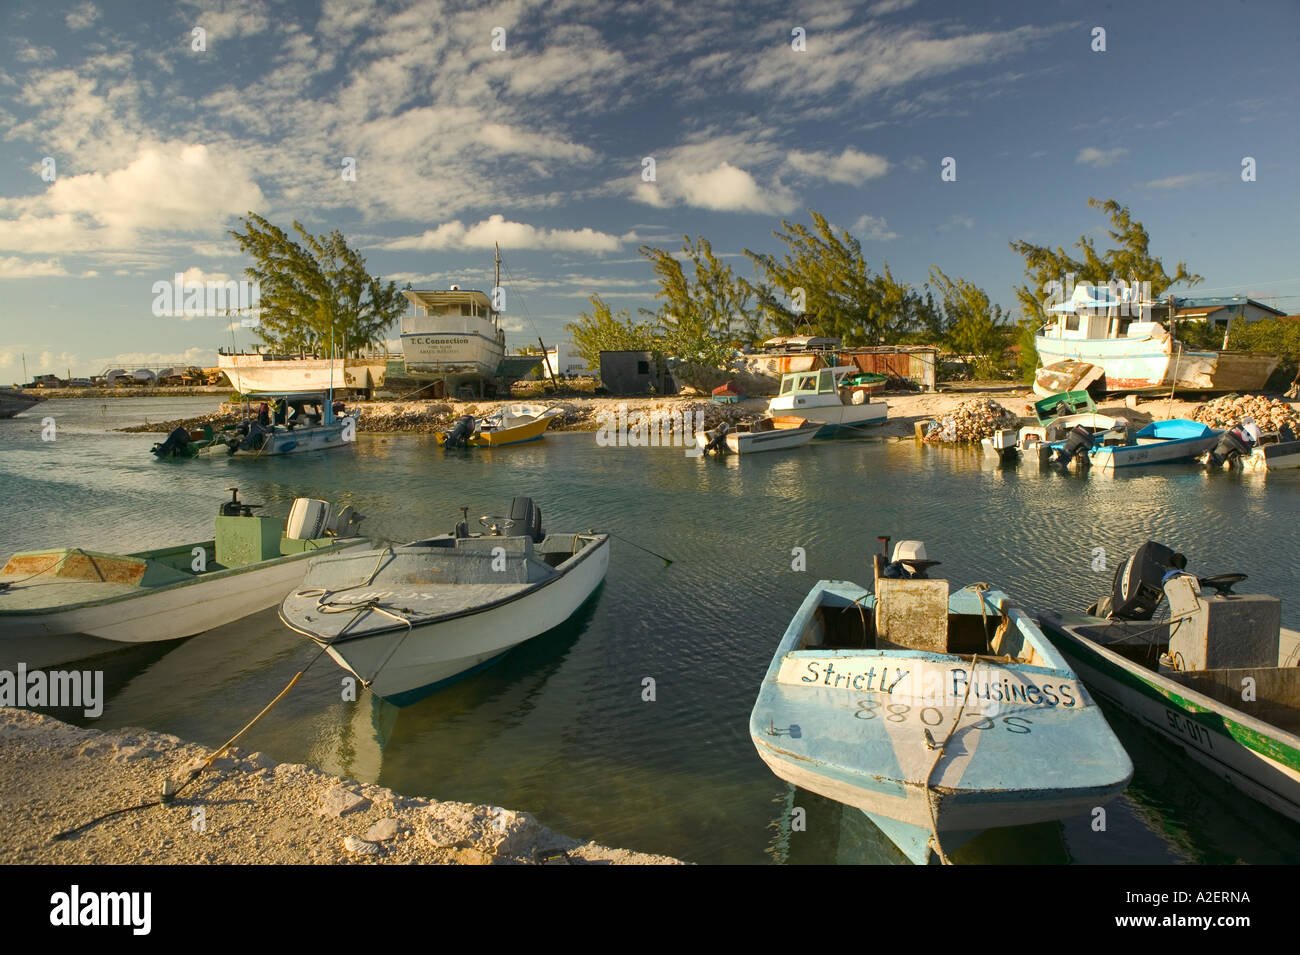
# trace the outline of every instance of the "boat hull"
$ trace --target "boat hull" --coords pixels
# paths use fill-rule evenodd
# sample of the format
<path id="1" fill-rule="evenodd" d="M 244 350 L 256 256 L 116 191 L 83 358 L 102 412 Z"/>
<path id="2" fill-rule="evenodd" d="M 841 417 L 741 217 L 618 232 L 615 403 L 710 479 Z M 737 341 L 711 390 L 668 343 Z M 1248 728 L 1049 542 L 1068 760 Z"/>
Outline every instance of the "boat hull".
<path id="1" fill-rule="evenodd" d="M 608 536 L 581 554 L 574 565 L 559 577 L 517 599 L 445 620 L 405 629 L 388 629 L 362 637 L 330 641 L 303 630 L 282 608 L 280 618 L 286 625 L 324 646 L 334 661 L 371 687 L 372 692 L 400 706 L 423 698 L 447 683 L 491 662 L 515 647 L 564 623 L 593 595 L 605 578 L 609 561 L 609 540 Z"/>
<path id="2" fill-rule="evenodd" d="M 787 398 L 776 398 L 769 403 L 768 414 L 772 416 L 797 415 L 814 424 L 820 425 L 816 438 L 829 438 L 851 436 L 861 433 L 861 429 L 887 421 L 887 404 L 883 402 L 870 402 L 857 405 L 833 404 L 816 405 L 804 402 L 804 398 L 796 397 L 792 401 Z"/>
<path id="3" fill-rule="evenodd" d="M 1218 434 L 1206 437 L 1164 441 L 1147 444 L 1119 445 L 1096 448 L 1090 455 L 1092 466 L 1106 471 L 1126 467 L 1191 461 L 1213 448 L 1218 440 Z"/>
<path id="4" fill-rule="evenodd" d="M 241 355 L 224 355 L 219 355 L 218 366 L 236 390 L 242 394 L 304 392 L 331 389 L 373 390 L 384 385 L 388 357 L 335 359 L 317 358 L 276 358 L 263 354 Z"/>
<path id="5" fill-rule="evenodd" d="M 1300 468 L 1300 440 L 1256 446 L 1249 455 L 1242 460 L 1243 470 L 1260 471 Z"/>
<path id="6" fill-rule="evenodd" d="M 1138 392 L 1174 389 L 1197 392 L 1227 392 L 1261 390 L 1279 363 L 1279 357 L 1241 352 L 1195 352 L 1172 342 L 1167 336 L 1155 338 L 1076 339 L 1037 335 L 1035 342 L 1042 363 L 1045 367 L 1072 360 L 1097 366 L 1104 371 L 1107 390 L 1111 392 Z"/>
<path id="7" fill-rule="evenodd" d="M 505 353 L 504 343 L 493 335 L 490 321 L 472 323 L 483 326 L 456 330 L 435 330 L 403 332 L 401 339 L 405 363 L 408 370 L 429 374 L 469 374 L 489 378 L 495 377 Z M 431 319 L 418 319 L 419 322 L 431 322 Z"/>
<path id="8" fill-rule="evenodd" d="M 1296 821 L 1300 821 L 1300 738 L 1242 713 L 1188 687 L 1139 665 L 1071 630 L 1060 615 L 1046 613 L 1040 618 L 1046 637 L 1054 643 L 1093 692 L 1133 717 L 1149 730 L 1180 747 L 1192 759 L 1259 802 Z M 1106 621 L 1092 620 L 1093 624 L 1105 625 Z"/>
<path id="9" fill-rule="evenodd" d="M 6 660 L 21 660 L 31 666 L 50 666 L 132 644 L 167 641 L 192 636 L 279 604 L 304 576 L 311 558 L 322 552 L 306 551 L 248 567 L 216 572 L 177 584 L 130 593 L 64 609 L 53 608 L 42 612 L 6 611 L 0 601 L 0 655 Z M 369 544 L 365 538 L 334 545 L 330 552 Z"/>
<path id="10" fill-rule="evenodd" d="M 278 429 L 270 435 L 259 450 L 237 450 L 231 456 L 227 446 L 219 442 L 201 448 L 197 453 L 202 456 L 262 457 L 333 449 L 348 446 L 354 443 L 344 437 L 349 430 L 355 435 L 355 422 L 349 427 L 350 418 L 340 418 L 337 423 L 306 428 Z"/>

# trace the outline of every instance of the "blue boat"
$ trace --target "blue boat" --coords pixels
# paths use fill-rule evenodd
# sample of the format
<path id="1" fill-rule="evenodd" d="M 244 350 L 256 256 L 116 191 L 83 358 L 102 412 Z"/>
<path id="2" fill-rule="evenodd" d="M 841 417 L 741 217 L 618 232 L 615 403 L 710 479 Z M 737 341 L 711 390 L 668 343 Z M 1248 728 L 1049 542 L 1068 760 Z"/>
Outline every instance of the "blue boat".
<path id="1" fill-rule="evenodd" d="M 1091 433 L 1085 437 L 1082 433 L 1071 432 L 1064 440 L 1048 444 L 1059 463 L 1067 464 L 1075 460 L 1103 470 L 1193 460 L 1214 448 L 1223 432 L 1189 419 L 1170 419 L 1152 422 L 1129 437 L 1121 430 Z"/>
<path id="2" fill-rule="evenodd" d="M 949 853 L 986 829 L 1044 822 L 1092 812 L 1127 788 L 1133 765 L 1080 680 L 1030 618 L 987 584 L 973 584 L 950 595 L 948 581 L 926 577 L 929 562 L 919 541 L 900 541 L 892 563 L 875 556 L 875 594 L 851 582 L 822 580 L 813 587 L 789 625 L 766 673 L 750 718 L 750 738 L 770 770 L 787 782 L 863 811 L 913 863 L 947 862 Z"/>

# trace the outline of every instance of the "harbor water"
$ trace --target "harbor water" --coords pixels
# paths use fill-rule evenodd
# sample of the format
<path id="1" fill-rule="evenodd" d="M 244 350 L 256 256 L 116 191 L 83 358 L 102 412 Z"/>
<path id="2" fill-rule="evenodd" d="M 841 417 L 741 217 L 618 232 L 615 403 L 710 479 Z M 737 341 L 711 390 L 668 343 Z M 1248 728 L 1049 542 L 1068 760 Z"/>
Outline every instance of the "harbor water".
<path id="1" fill-rule="evenodd" d="M 672 559 L 672 564 L 616 539 L 605 585 L 571 623 L 513 651 L 494 666 L 402 710 L 370 698 L 345 699 L 345 673 L 325 656 L 239 745 L 409 794 L 528 810 L 559 833 L 702 863 L 903 862 L 903 858 L 862 815 L 777 780 L 758 759 L 746 728 L 760 680 L 789 619 L 812 584 L 821 577 L 867 582 L 878 535 L 921 539 L 954 587 L 987 580 L 1028 609 L 1082 609 L 1108 591 L 1116 565 L 1147 539 L 1183 550 L 1193 573 L 1248 573 L 1240 591 L 1280 595 L 1284 626 L 1300 629 L 1300 605 L 1293 599 L 1294 557 L 1300 550 L 1300 472 L 1210 474 L 1187 464 L 1108 474 L 1041 473 L 1035 463 L 1005 470 L 973 450 L 923 446 L 911 441 L 821 441 L 794 453 L 702 460 L 675 448 L 602 448 L 591 433 L 552 434 L 543 441 L 504 449 L 443 452 L 425 435 L 361 435 L 350 449 L 262 459 L 155 460 L 147 451 L 165 435 L 120 433 L 113 428 L 211 411 L 206 399 L 54 400 L 0 426 L 1 552 L 65 544 L 123 553 L 210 537 L 216 509 L 234 487 L 264 515 L 283 516 L 296 496 L 353 504 L 369 537 L 401 541 L 448 531 L 466 506 L 471 518 L 505 512 L 517 494 L 535 498 L 548 530 L 608 530 Z M 1088 817 L 987 833 L 955 854 L 960 863 L 1292 863 L 1300 861 L 1300 826 L 1259 806 L 1117 713 L 1106 712 L 1137 767 L 1129 792 L 1108 806 L 1103 832 Z M 96 721 L 65 710 L 53 715 L 106 729 L 137 725 L 216 746 L 267 703 L 318 651 L 267 611 L 186 641 L 138 647 L 101 657 L 107 700 Z"/>

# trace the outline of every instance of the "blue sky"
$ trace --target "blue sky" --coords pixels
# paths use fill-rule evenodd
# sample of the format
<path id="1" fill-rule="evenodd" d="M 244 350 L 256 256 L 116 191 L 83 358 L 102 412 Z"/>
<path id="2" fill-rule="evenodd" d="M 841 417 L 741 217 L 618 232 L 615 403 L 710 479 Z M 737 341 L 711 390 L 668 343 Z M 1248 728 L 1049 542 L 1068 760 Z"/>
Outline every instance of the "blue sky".
<path id="1" fill-rule="evenodd" d="M 919 285 L 932 264 L 978 283 L 1007 308 L 1024 271 L 1008 240 L 1070 245 L 1082 232 L 1105 232 L 1087 197 L 1117 198 L 1152 230 L 1154 252 L 1204 274 L 1203 294 L 1248 294 L 1300 313 L 1300 271 L 1293 239 L 1300 200 L 1296 70 L 1288 65 L 1300 38 L 1300 5 L 1292 0 L 1121 3 L 882 0 L 858 4 L 779 2 L 422 2 L 205 0 L 55 3 L 0 0 L 0 382 L 42 372 L 97 374 L 108 366 L 215 363 L 216 347 L 232 342 L 227 318 L 154 317 L 152 284 L 182 271 L 194 278 L 238 278 L 248 263 L 226 233 L 250 209 L 286 227 L 295 217 L 315 232 L 341 228 L 379 275 L 420 286 L 490 287 L 494 239 L 516 280 L 506 315 L 510 346 L 556 337 L 595 292 L 617 307 L 653 306 L 654 281 L 638 245 L 679 248 L 682 234 L 703 234 L 747 277 L 753 272 L 741 249 L 777 250 L 771 229 L 814 208 L 861 238 L 869 264 Z M 956 182 L 940 179 L 943 157 L 956 159 Z M 642 181 L 642 157 L 655 158 L 656 182 Z M 1256 182 L 1241 181 L 1244 156 L 1255 158 Z M 356 158 L 355 182 L 342 178 L 342 157 Z M 805 31 L 806 51 L 791 49 L 793 29 Z M 44 157 L 55 159 L 55 181 L 42 179 Z M 1105 28 L 1105 52 L 1093 51 L 1095 27 Z M 493 50 L 493 28 L 505 28 L 505 50 Z"/>

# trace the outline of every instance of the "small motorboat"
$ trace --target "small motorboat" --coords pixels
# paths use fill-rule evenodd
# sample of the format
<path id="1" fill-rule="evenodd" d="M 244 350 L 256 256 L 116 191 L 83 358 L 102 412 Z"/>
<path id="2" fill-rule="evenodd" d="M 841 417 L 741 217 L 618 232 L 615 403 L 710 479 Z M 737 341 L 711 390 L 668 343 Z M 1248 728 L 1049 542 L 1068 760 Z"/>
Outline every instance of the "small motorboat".
<path id="1" fill-rule="evenodd" d="M 1278 432 L 1262 433 L 1253 420 L 1247 418 L 1237 425 L 1222 432 L 1215 447 L 1200 458 L 1210 469 L 1237 468 L 1248 471 L 1266 471 L 1300 467 L 1300 441 L 1288 425 Z"/>
<path id="2" fill-rule="evenodd" d="M 717 428 L 696 435 L 696 445 L 706 453 L 727 451 L 738 454 L 783 450 L 804 446 L 810 443 L 819 433 L 821 426 L 796 416 L 762 417 L 751 424 L 743 424 L 733 429 L 724 422 Z"/>
<path id="3" fill-rule="evenodd" d="M 888 407 L 884 401 L 872 401 L 864 388 L 842 388 L 841 384 L 846 375 L 859 373 L 855 366 L 838 366 L 782 375 L 779 394 L 769 401 L 767 414 L 774 417 L 797 415 L 819 426 L 817 437 L 853 436 L 863 434 L 863 427 L 882 423 L 887 419 Z"/>
<path id="4" fill-rule="evenodd" d="M 1291 819 L 1300 821 L 1300 633 L 1282 628 L 1280 602 L 1275 596 L 1235 593 L 1232 588 L 1247 578 L 1237 573 L 1198 578 L 1186 572 L 1186 558 L 1165 545 L 1149 540 L 1116 570 L 1111 593 L 1083 613 L 1049 612 L 1038 616 L 1044 632 L 1092 691 L 1183 751 L 1195 761 L 1251 797 Z M 1161 601 L 1167 601 L 1168 617 L 1154 619 Z"/>
<path id="5" fill-rule="evenodd" d="M 1126 419 L 1099 413 L 1091 396 L 1085 389 L 1052 395 L 1035 403 L 1033 407 L 1037 425 L 1019 429 L 1018 441 L 1022 450 L 1033 450 L 1035 444 L 1061 442 L 1072 429 L 1081 427 L 1091 433 L 1097 433 L 1127 429 L 1128 424 Z"/>
<path id="6" fill-rule="evenodd" d="M 57 665 L 130 645 L 188 637 L 277 605 L 302 578 L 310 558 L 324 550 L 349 549 L 369 543 L 357 533 L 361 519 L 349 505 L 331 517 L 327 502 L 302 498 L 295 501 L 287 521 L 252 514 L 260 505 L 241 503 L 234 488 L 231 500 L 223 503 L 215 520 L 215 538 L 126 554 L 113 554 L 73 547 L 17 552 L 0 570 L 0 658 L 24 661 L 29 667 Z"/>
<path id="7" fill-rule="evenodd" d="M 505 406 L 493 413 L 476 420 L 471 416 L 462 416 L 450 431 L 438 433 L 435 438 L 439 446 L 446 448 L 471 447 L 498 447 L 541 439 L 553 420 L 563 412 L 563 408 L 518 404 Z"/>
<path id="8" fill-rule="evenodd" d="M 1132 440 L 1126 443 L 1106 441 L 1101 434 L 1094 436 L 1094 445 L 1087 453 L 1091 466 L 1106 470 L 1132 466 L 1192 461 L 1216 445 L 1222 432 L 1190 419 L 1168 419 L 1151 423 L 1136 432 Z"/>
<path id="9" fill-rule="evenodd" d="M 483 516 L 479 521 L 486 532 L 471 534 L 465 514 L 451 533 L 408 544 L 328 556 L 313 561 L 301 587 L 283 600 L 279 616 L 287 626 L 309 638 L 377 695 L 399 705 L 413 702 L 489 663 L 516 646 L 565 622 L 594 594 L 606 575 L 609 558 L 609 534 L 591 532 L 544 533 L 539 510 L 530 497 L 515 497 L 506 516 Z"/>
<path id="10" fill-rule="evenodd" d="M 26 390 L 6 388 L 0 388 L 0 419 L 12 418 L 46 399 L 45 397 Z"/>
<path id="11" fill-rule="evenodd" d="M 327 392 L 299 392 L 295 393 L 256 395 L 247 400 L 245 418 L 239 425 L 216 432 L 214 440 L 196 449 L 200 456 L 225 454 L 242 457 L 260 457 L 338 448 L 354 443 L 357 415 L 346 413 L 343 402 L 331 399 Z M 259 401 L 255 409 L 252 401 Z"/>
<path id="12" fill-rule="evenodd" d="M 973 584 L 950 595 L 948 581 L 927 576 L 933 565 L 920 541 L 901 541 L 888 564 L 883 553 L 874 556 L 874 592 L 845 581 L 822 580 L 813 587 L 786 630 L 764 678 L 750 718 L 750 736 L 761 757 L 777 776 L 795 785 L 863 811 L 912 862 L 946 861 L 948 853 L 986 829 L 1050 821 L 1087 813 L 1127 788 L 1133 765 L 1079 679 L 1030 618 L 988 584 Z"/>
<path id="13" fill-rule="evenodd" d="M 202 430 L 190 430 L 183 427 L 178 427 L 172 431 L 164 441 L 156 444 L 151 448 L 151 452 L 161 460 L 186 459 L 198 456 L 203 450 L 216 444 L 226 445 L 223 437 L 219 437 L 210 424 L 205 424 Z"/>

